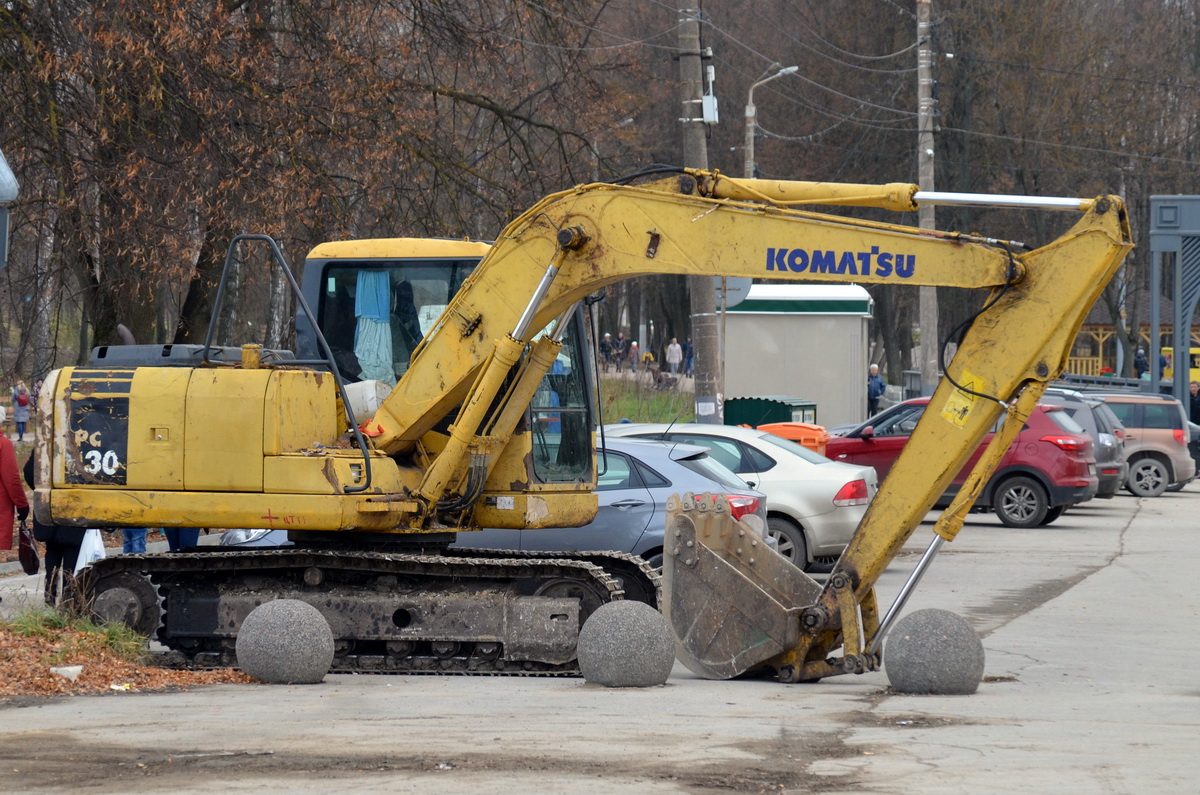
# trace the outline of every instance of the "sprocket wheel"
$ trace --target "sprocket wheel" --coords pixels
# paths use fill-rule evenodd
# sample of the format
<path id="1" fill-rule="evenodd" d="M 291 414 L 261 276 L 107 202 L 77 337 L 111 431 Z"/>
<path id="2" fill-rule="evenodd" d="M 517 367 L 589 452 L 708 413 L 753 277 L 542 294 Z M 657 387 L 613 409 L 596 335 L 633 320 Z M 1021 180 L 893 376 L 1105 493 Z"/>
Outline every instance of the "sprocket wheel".
<path id="1" fill-rule="evenodd" d="M 160 623 L 160 611 L 157 590 L 146 577 L 125 570 L 101 577 L 89 590 L 88 601 L 92 613 L 101 621 L 122 623 L 139 634 L 151 637 Z"/>

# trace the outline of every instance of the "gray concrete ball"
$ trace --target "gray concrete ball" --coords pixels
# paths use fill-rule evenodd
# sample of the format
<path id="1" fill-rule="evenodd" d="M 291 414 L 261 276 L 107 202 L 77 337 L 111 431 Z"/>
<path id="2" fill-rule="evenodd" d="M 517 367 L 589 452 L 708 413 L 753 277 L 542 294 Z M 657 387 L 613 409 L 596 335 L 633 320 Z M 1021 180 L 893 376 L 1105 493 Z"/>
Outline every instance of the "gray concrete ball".
<path id="1" fill-rule="evenodd" d="M 975 631 L 965 619 L 949 611 L 938 609 L 926 609 L 913 612 L 898 621 L 888 635 L 884 649 L 884 668 L 893 689 L 900 694 L 967 695 L 975 692 L 983 677 L 985 658 L 983 645 Z"/>
<path id="2" fill-rule="evenodd" d="M 289 684 L 313 684 L 321 682 L 331 666 L 334 656 L 334 640 L 328 622 L 315 607 L 299 600 L 279 599 L 262 604 L 251 611 L 242 624 L 236 640 L 236 654 L 239 667 L 250 676 L 268 683 Z"/>
<path id="3" fill-rule="evenodd" d="M 650 687 L 664 684 L 669 676 L 675 659 L 674 638 L 667 619 L 659 612 L 645 603 L 631 600 L 620 600 L 604 604 L 588 617 L 580 631 L 577 644 L 578 663 L 586 681 L 608 687 Z"/>

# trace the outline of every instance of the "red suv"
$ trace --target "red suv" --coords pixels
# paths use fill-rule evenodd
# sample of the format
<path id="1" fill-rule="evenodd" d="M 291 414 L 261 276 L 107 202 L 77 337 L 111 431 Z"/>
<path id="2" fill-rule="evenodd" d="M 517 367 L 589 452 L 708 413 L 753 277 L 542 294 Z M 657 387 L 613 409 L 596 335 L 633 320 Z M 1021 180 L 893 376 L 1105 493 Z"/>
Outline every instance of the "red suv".
<path id="1" fill-rule="evenodd" d="M 1086 432 L 1061 406 L 1039 405 L 1031 415 L 993 474 L 976 504 L 975 510 L 993 510 L 1004 524 L 1011 527 L 1032 527 L 1052 523 L 1071 505 L 1091 499 L 1098 490 L 1093 442 Z M 887 409 L 861 424 L 839 432 L 835 429 L 827 444 L 826 455 L 833 460 L 874 466 L 882 483 L 927 406 L 929 397 L 906 400 Z M 939 507 L 947 505 L 959 489 L 991 438 L 989 434 L 938 502 Z"/>

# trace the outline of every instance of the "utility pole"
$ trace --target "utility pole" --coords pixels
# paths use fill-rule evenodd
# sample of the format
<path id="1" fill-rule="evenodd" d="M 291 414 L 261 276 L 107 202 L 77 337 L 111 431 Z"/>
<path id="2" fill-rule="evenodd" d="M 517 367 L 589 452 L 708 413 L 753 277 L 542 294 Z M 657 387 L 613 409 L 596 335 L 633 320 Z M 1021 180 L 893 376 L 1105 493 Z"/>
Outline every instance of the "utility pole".
<path id="1" fill-rule="evenodd" d="M 691 324 L 694 348 L 694 395 L 696 422 L 721 424 L 723 397 L 719 374 L 719 325 L 715 303 L 715 293 L 712 277 L 694 276 L 687 279 L 690 298 Z M 702 107 L 704 88 L 702 55 L 700 38 L 699 9 L 680 7 L 679 12 L 678 48 L 682 94 L 681 117 L 684 167 L 708 169 L 706 133 Z"/>
<path id="2" fill-rule="evenodd" d="M 916 0 L 918 48 L 918 186 L 921 191 L 934 191 L 934 113 L 931 26 L 932 0 Z M 940 341 L 938 330 L 939 311 L 936 286 L 919 287 L 920 365 L 922 395 L 931 395 L 939 381 L 938 348 Z M 936 229 L 935 210 L 932 203 L 922 203 L 918 208 L 918 226 L 923 229 Z"/>

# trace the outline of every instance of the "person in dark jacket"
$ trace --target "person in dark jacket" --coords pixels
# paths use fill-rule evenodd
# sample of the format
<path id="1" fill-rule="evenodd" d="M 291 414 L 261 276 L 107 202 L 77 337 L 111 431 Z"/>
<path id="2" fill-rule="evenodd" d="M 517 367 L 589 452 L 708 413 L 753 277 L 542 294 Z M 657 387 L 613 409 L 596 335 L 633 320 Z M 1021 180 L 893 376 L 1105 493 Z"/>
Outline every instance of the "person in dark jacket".
<path id="1" fill-rule="evenodd" d="M 45 544 L 45 566 L 46 574 L 44 596 L 46 604 L 53 606 L 57 603 L 59 594 L 59 583 L 63 584 L 61 593 L 64 603 L 74 594 L 74 572 L 86 528 L 81 528 L 41 524 L 35 515 L 33 519 L 33 529 L 34 537 Z M 35 456 L 31 453 L 23 468 L 24 479 L 30 488 L 34 488 Z"/>
<path id="2" fill-rule="evenodd" d="M 876 363 L 869 364 L 869 371 L 867 379 L 868 417 L 873 416 L 877 413 L 879 401 L 886 391 L 886 382 L 879 372 L 879 367 Z"/>

